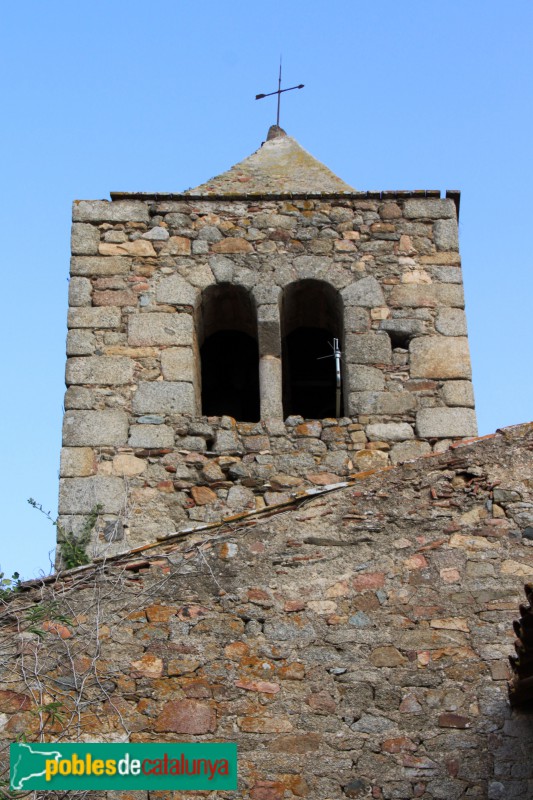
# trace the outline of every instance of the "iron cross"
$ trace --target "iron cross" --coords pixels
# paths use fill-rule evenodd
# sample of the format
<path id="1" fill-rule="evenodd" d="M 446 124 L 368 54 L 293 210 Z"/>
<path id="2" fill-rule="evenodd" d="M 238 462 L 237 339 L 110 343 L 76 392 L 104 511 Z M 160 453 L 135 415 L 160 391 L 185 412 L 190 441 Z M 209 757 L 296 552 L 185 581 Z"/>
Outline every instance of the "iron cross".
<path id="1" fill-rule="evenodd" d="M 278 84 L 278 90 L 267 94 L 257 94 L 255 98 L 257 100 L 265 98 L 271 96 L 276 95 L 278 96 L 277 103 L 277 119 L 276 123 L 279 128 L 280 116 L 280 97 L 281 93 L 289 91 L 296 89 L 301 89 L 305 86 L 302 84 L 285 89 L 281 89 L 282 70 L 281 57 L 280 59 L 279 75 Z"/>

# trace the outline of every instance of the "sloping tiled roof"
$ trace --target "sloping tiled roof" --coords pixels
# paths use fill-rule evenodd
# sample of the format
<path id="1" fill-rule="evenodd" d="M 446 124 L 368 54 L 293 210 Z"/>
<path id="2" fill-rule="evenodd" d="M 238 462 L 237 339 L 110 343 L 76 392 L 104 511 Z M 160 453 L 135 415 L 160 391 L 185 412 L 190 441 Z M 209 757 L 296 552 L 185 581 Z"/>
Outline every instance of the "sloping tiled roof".
<path id="1" fill-rule="evenodd" d="M 471 461 L 474 453 L 479 447 L 479 458 L 492 459 L 491 463 L 500 463 L 501 456 L 495 461 L 494 455 L 484 456 L 484 447 L 492 442 L 496 444 L 500 441 L 519 447 L 525 446 L 525 437 L 533 433 L 533 421 L 500 429 L 495 433 L 461 440 L 442 452 L 434 451 L 407 462 L 349 474 L 344 481 L 324 486 L 318 486 L 290 492 L 289 498 L 275 504 L 257 509 L 243 511 L 215 521 L 206 523 L 196 522 L 173 532 L 157 535 L 153 541 L 113 555 L 98 556 L 90 563 L 41 578 L 25 581 L 21 584 L 21 590 L 25 591 L 37 586 L 58 580 L 58 573 L 62 578 L 91 571 L 96 563 L 112 564 L 127 561 L 135 565 L 139 558 L 148 558 L 148 551 L 156 550 L 155 559 L 160 558 L 160 550 L 168 546 L 179 546 L 180 541 L 206 534 L 211 535 L 237 524 L 239 528 L 254 524 L 259 519 L 263 519 L 288 511 L 313 498 L 352 488 L 375 476 L 382 480 L 388 473 L 399 480 L 406 470 L 410 470 L 417 465 L 427 465 L 427 470 L 438 473 L 439 464 L 447 468 L 464 452 L 463 448 L 475 448 L 468 453 Z M 533 630 L 533 588 L 528 588 L 532 605 L 531 627 Z"/>
<path id="2" fill-rule="evenodd" d="M 225 172 L 194 188 L 188 190 L 183 194 L 213 196 L 303 194 L 354 193 L 354 189 L 339 178 L 330 170 L 301 147 L 296 140 L 286 134 L 285 130 L 273 125 L 269 131 L 268 138 L 257 151 Z"/>

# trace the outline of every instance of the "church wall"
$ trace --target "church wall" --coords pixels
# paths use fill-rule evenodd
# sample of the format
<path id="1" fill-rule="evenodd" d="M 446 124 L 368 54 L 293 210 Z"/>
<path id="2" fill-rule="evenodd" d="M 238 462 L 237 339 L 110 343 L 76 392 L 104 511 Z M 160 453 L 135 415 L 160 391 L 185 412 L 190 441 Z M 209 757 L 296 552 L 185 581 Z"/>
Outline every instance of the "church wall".
<path id="1" fill-rule="evenodd" d="M 476 433 L 457 233 L 456 206 L 451 198 L 389 193 L 379 196 L 357 195 L 303 199 L 129 199 L 112 201 L 81 201 L 74 204 L 68 326 L 65 412 L 60 497 L 61 524 L 78 531 L 87 513 L 98 503 L 104 508 L 95 540 L 96 551 L 114 552 L 155 538 L 187 523 L 214 520 L 235 512 L 278 502 L 297 490 L 344 479 L 348 474 L 414 458 Z M 288 285 L 307 280 L 325 282 L 334 289 L 345 321 L 342 329 L 344 417 L 309 421 L 295 414 L 283 420 L 281 344 L 283 292 Z M 260 361 L 261 422 L 202 416 L 199 359 L 203 292 L 212 285 L 230 283 L 250 293 L 256 311 Z"/>
<path id="2" fill-rule="evenodd" d="M 378 800 L 525 800 L 531 796 L 533 727 L 529 714 L 510 708 L 507 700 L 508 656 L 513 650 L 512 620 L 517 617 L 523 582 L 533 575 L 532 425 L 524 425 L 353 481 L 351 485 L 280 510 L 192 532 L 145 551 L 56 576 L 15 597 L 0 621 L 0 671 L 6 668 L 0 693 L 0 742 L 17 738 L 83 741 L 237 741 L 239 749 L 239 797 L 260 800 L 371 798 Z M 111 800 L 132 800 L 146 796 L 116 792 Z M 45 711 L 55 701 L 60 721 Z"/>

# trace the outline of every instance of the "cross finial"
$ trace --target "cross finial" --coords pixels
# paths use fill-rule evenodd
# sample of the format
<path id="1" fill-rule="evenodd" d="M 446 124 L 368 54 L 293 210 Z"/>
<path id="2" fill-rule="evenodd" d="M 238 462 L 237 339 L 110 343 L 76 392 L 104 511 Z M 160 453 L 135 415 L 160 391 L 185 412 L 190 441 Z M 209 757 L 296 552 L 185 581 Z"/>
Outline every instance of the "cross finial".
<path id="1" fill-rule="evenodd" d="M 281 93 L 289 91 L 296 89 L 301 89 L 305 86 L 302 84 L 284 89 L 281 89 L 282 69 L 282 61 L 280 56 L 279 76 L 278 83 L 278 90 L 267 94 L 260 94 L 256 95 L 255 99 L 257 100 L 265 98 L 270 96 L 277 95 L 277 119 L 276 124 L 279 128 L 280 120 L 280 97 Z"/>

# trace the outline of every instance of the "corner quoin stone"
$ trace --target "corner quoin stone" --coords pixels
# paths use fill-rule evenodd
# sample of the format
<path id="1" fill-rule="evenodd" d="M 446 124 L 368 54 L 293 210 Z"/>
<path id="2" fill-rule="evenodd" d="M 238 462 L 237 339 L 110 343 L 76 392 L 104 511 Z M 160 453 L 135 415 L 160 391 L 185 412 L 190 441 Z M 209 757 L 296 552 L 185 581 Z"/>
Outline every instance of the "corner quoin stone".
<path id="1" fill-rule="evenodd" d="M 72 276 L 103 276 L 122 275 L 126 274 L 130 271 L 131 259 L 123 256 L 105 257 L 107 256 L 73 256 L 71 260 L 71 266 L 70 271 Z"/>
<path id="2" fill-rule="evenodd" d="M 97 255 L 100 241 L 100 232 L 98 228 L 93 225 L 84 223 L 73 223 L 71 234 L 71 246 L 73 255 Z"/>
<path id="3" fill-rule="evenodd" d="M 438 379 L 461 378 L 471 378 L 470 358 L 467 337 L 424 336 L 411 340 L 409 349 L 410 357 L 410 373 L 412 378 L 433 378 Z"/>
<path id="4" fill-rule="evenodd" d="M 101 308 L 83 307 L 69 308 L 68 315 L 68 328 L 88 328 L 93 329 L 112 328 L 116 328 L 120 326 L 121 316 L 120 308 L 111 307 Z"/>
<path id="5" fill-rule="evenodd" d="M 419 436 L 425 438 L 457 438 L 473 436 L 477 436 L 477 425 L 475 411 L 469 408 L 426 408 L 419 411 L 416 416 L 416 431 Z"/>
<path id="6" fill-rule="evenodd" d="M 84 306 L 91 306 L 92 290 L 92 286 L 91 282 L 88 278 L 73 276 L 69 282 L 69 293 L 68 291 L 69 306 L 73 307 Z"/>
<path id="7" fill-rule="evenodd" d="M 66 369 L 66 384 L 121 385 L 133 382 L 133 362 L 130 358 L 107 356 L 95 356 L 91 357 L 70 358 L 67 362 Z"/>
<path id="8" fill-rule="evenodd" d="M 95 352 L 96 346 L 96 340 L 94 335 L 89 329 L 73 328 L 68 331 L 67 336 L 66 348 L 67 356 L 78 356 L 91 355 Z"/>
<path id="9" fill-rule="evenodd" d="M 455 219 L 438 219 L 434 225 L 434 240 L 438 251 L 458 251 L 459 248 L 457 224 Z"/>
<path id="10" fill-rule="evenodd" d="M 404 209 L 404 216 L 408 218 L 433 219 L 452 218 L 456 218 L 456 210 L 454 201 L 450 199 L 433 199 L 421 198 L 419 199 L 409 199 L 405 202 Z"/>
<path id="11" fill-rule="evenodd" d="M 86 387 L 78 386 L 71 386 L 66 390 L 64 401 L 65 409 L 69 410 L 74 409 L 85 409 L 89 410 L 93 409 L 97 401 L 95 391 Z"/>
<path id="12" fill-rule="evenodd" d="M 466 316 L 464 310 L 457 308 L 443 308 L 438 310 L 435 322 L 435 327 L 438 332 L 446 336 L 467 336 L 467 331 Z"/>
<path id="13" fill-rule="evenodd" d="M 395 308 L 400 307 L 421 308 L 426 307 L 433 308 L 442 306 L 464 308 L 464 293 L 462 285 L 447 283 L 435 283 L 433 284 L 401 284 L 393 286 L 389 298 L 389 305 Z"/>
<path id="14" fill-rule="evenodd" d="M 123 201 L 90 201 L 82 200 L 73 202 L 73 212 L 72 217 L 74 222 L 127 222 L 131 221 L 138 222 L 149 222 L 149 211 L 148 207 L 144 202 L 127 200 Z"/>
<path id="15" fill-rule="evenodd" d="M 128 431 L 128 419 L 125 411 L 117 410 L 94 411 L 67 411 L 64 416 L 63 431 L 63 445 L 71 447 L 125 445 L 127 441 Z"/>
<path id="16" fill-rule="evenodd" d="M 59 514 L 88 514 L 98 503 L 103 507 L 106 513 L 118 513 L 123 509 L 125 498 L 125 489 L 123 480 L 118 477 L 91 476 L 93 477 L 69 478 L 60 479 L 60 491 Z"/>
<path id="17" fill-rule="evenodd" d="M 473 387 L 471 381 L 449 381 L 445 382 L 441 392 L 445 403 L 449 406 L 458 406 L 474 408 L 474 396 Z"/>
<path id="18" fill-rule="evenodd" d="M 63 447 L 61 451 L 60 462 L 60 477 L 87 477 L 94 474 L 96 470 L 96 464 L 95 455 L 93 449 L 89 447 L 79 447 L 73 448 L 67 447 Z"/>

